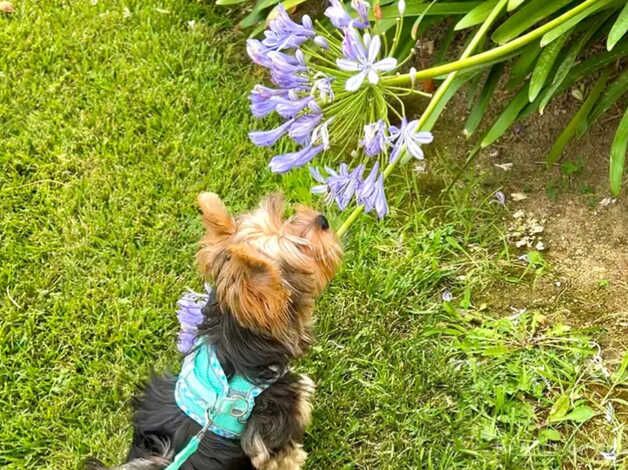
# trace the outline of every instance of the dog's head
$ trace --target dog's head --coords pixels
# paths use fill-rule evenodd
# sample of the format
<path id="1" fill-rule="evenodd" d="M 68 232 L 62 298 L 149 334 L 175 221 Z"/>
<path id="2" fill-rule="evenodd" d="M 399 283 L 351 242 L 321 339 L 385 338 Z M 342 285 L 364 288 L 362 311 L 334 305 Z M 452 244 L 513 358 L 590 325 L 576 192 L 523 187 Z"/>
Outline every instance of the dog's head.
<path id="1" fill-rule="evenodd" d="M 201 273 L 215 284 L 217 301 L 223 310 L 232 314 L 241 326 L 272 337 L 288 345 L 300 342 L 307 333 L 311 318 L 314 301 L 334 275 L 341 261 L 342 249 L 338 238 L 323 215 L 313 209 L 303 206 L 296 207 L 294 215 L 284 219 L 284 201 L 282 195 L 272 195 L 263 200 L 258 208 L 251 212 L 233 217 L 218 196 L 212 193 L 201 193 L 198 199 L 206 229 L 197 258 Z"/>

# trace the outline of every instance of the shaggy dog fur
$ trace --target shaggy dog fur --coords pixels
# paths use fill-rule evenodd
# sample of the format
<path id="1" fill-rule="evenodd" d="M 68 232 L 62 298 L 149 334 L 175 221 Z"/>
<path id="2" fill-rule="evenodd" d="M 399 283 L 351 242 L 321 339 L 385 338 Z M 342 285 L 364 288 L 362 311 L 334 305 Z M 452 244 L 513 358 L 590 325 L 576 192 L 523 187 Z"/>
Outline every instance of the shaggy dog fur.
<path id="1" fill-rule="evenodd" d="M 310 420 L 314 384 L 308 377 L 289 371 L 289 362 L 307 352 L 311 344 L 311 326 L 314 301 L 334 275 L 342 256 L 340 243 L 324 216 L 306 207 L 298 207 L 294 215 L 285 221 L 283 198 L 278 195 L 269 196 L 254 212 L 233 218 L 216 194 L 201 193 L 199 201 L 206 230 L 197 258 L 201 273 L 216 286 L 203 311 L 204 319 L 199 332 L 214 346 L 227 377 L 237 373 L 256 383 L 276 380 L 255 399 L 255 406 L 240 440 L 229 440 L 209 432 L 205 434 L 198 449 L 182 466 L 186 470 L 241 469 L 278 470 L 300 469 L 307 455 L 302 447 L 304 431 Z M 134 436 L 126 464 L 115 468 L 121 470 L 156 470 L 165 468 L 173 458 L 199 430 L 200 426 L 179 409 L 174 398 L 175 377 L 168 375 L 152 379 L 135 401 Z M 88 469 L 105 469 L 101 463 L 92 459 L 87 464 Z"/>

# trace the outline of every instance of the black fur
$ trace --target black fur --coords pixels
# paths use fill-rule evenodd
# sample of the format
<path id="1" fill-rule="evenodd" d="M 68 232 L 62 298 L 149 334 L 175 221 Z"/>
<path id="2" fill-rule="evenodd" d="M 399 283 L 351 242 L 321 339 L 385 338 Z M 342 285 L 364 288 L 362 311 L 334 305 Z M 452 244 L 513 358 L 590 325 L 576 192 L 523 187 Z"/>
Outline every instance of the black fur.
<path id="1" fill-rule="evenodd" d="M 205 320 L 199 331 L 215 346 L 218 357 L 228 377 L 238 372 L 254 382 L 276 381 L 256 398 L 254 408 L 243 437 L 243 442 L 223 438 L 210 432 L 204 436 L 197 451 L 183 465 L 183 470 L 245 470 L 254 468 L 251 461 L 242 448 L 245 440 L 250 443 L 255 435 L 259 437 L 271 456 L 302 441 L 304 431 L 298 405 L 303 393 L 299 375 L 287 371 L 288 362 L 293 358 L 289 350 L 279 342 L 241 327 L 230 314 L 223 314 L 212 295 L 203 310 Z M 165 468 L 175 453 L 180 451 L 201 427 L 181 411 L 176 404 L 174 396 L 175 376 L 153 377 L 134 402 L 134 436 L 127 460 L 127 464 L 117 468 L 121 470 L 157 470 Z M 104 468 L 95 461 L 90 461 L 88 468 Z"/>

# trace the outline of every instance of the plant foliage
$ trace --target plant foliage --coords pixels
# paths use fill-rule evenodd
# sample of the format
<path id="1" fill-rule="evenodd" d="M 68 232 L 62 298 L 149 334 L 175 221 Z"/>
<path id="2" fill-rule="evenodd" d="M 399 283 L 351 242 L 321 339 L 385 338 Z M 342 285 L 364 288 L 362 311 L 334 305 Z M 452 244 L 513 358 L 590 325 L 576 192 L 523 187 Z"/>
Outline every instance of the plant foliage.
<path id="1" fill-rule="evenodd" d="M 622 0 L 508 0 L 505 7 L 497 0 L 451 2 L 434 0 L 430 1 L 408 1 L 403 13 L 404 23 L 400 44 L 412 49 L 417 36 L 442 38 L 436 45 L 445 47 L 432 54 L 432 63 L 420 63 L 412 82 L 427 79 L 438 80 L 455 71 L 475 71 L 457 77 L 453 84 L 458 91 L 463 86 L 477 88 L 464 131 L 465 137 L 477 139 L 480 147 L 486 147 L 501 137 L 516 122 L 536 112 L 543 113 L 554 100 L 571 90 L 578 90 L 575 94 L 581 104 L 546 156 L 548 165 L 556 163 L 571 140 L 582 136 L 605 113 L 622 116 L 626 110 L 628 98 L 628 74 L 625 69 L 628 55 L 628 5 Z M 626 126 L 623 121 L 617 128 L 609 165 L 610 189 L 613 197 L 619 194 L 624 173 Z M 482 39 L 472 56 L 448 62 L 442 58 L 451 57 L 456 46 L 467 37 L 469 32 L 481 26 L 496 8 L 499 15 Z M 372 13 L 379 32 L 386 33 L 392 42 L 396 22 L 400 15 L 397 3 L 390 0 L 374 1 Z M 241 24 L 245 27 L 260 24 L 266 14 L 272 15 L 279 0 L 259 0 Z M 495 99 L 504 80 L 513 94 L 509 100 Z M 488 123 L 488 110 L 495 101 L 501 108 L 493 121 Z M 448 90 L 440 98 L 441 109 L 456 91 Z M 395 85 L 409 84 L 411 78 L 407 74 L 396 78 Z M 290 10 L 306 0 L 289 0 L 282 3 Z M 221 4 L 241 2 L 246 0 L 217 0 Z M 487 129 L 483 135 L 476 137 L 480 129 Z M 476 72 L 483 72 L 484 80 Z M 438 112 L 430 124 L 438 117 Z"/>

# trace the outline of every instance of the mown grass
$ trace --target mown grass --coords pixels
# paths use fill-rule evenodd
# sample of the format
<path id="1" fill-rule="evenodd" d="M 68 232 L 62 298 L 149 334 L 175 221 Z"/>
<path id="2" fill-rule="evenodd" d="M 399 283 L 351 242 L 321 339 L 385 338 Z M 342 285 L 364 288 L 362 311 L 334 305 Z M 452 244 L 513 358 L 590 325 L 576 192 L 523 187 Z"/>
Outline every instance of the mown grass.
<path id="1" fill-rule="evenodd" d="M 192 259 L 201 230 L 194 203 L 197 192 L 208 189 L 218 192 L 235 212 L 252 206 L 263 194 L 281 187 L 291 201 L 312 203 L 305 171 L 282 179 L 266 171 L 267 154 L 249 144 L 246 133 L 252 125 L 245 95 L 257 78 L 243 56 L 242 36 L 232 31 L 233 22 L 208 4 L 188 0 L 16 2 L 17 13 L 0 19 L 0 290 L 0 467 L 74 469 L 89 454 L 113 463 L 122 459 L 130 436 L 129 399 L 151 369 L 176 368 L 174 303 L 185 287 L 200 288 Z M 599 452 L 615 449 L 621 461 L 622 411 L 620 397 L 625 376 L 606 377 L 592 342 L 596 332 L 563 331 L 537 315 L 490 312 L 490 306 L 473 305 L 474 294 L 490 287 L 497 276 L 517 282 L 521 273 L 510 258 L 500 231 L 500 208 L 489 202 L 492 192 L 471 181 L 443 197 L 424 198 L 418 187 L 428 182 L 409 172 L 389 187 L 393 215 L 381 224 L 363 218 L 347 239 L 346 265 L 318 304 L 317 346 L 299 366 L 318 382 L 314 423 L 306 438 L 310 468 L 557 468 L 563 465 L 592 469 L 604 462 Z M 597 416 L 583 423 L 565 418 L 574 408 L 588 406 Z M 562 433 L 558 441 L 547 440 L 547 428 Z M 547 420 L 556 401 L 563 407 L 554 411 L 555 423 Z M 452 302 L 441 301 L 447 289 L 455 295 Z M 606 422 L 609 402 L 615 412 Z M 446 161 L 432 152 L 432 161 Z"/>

